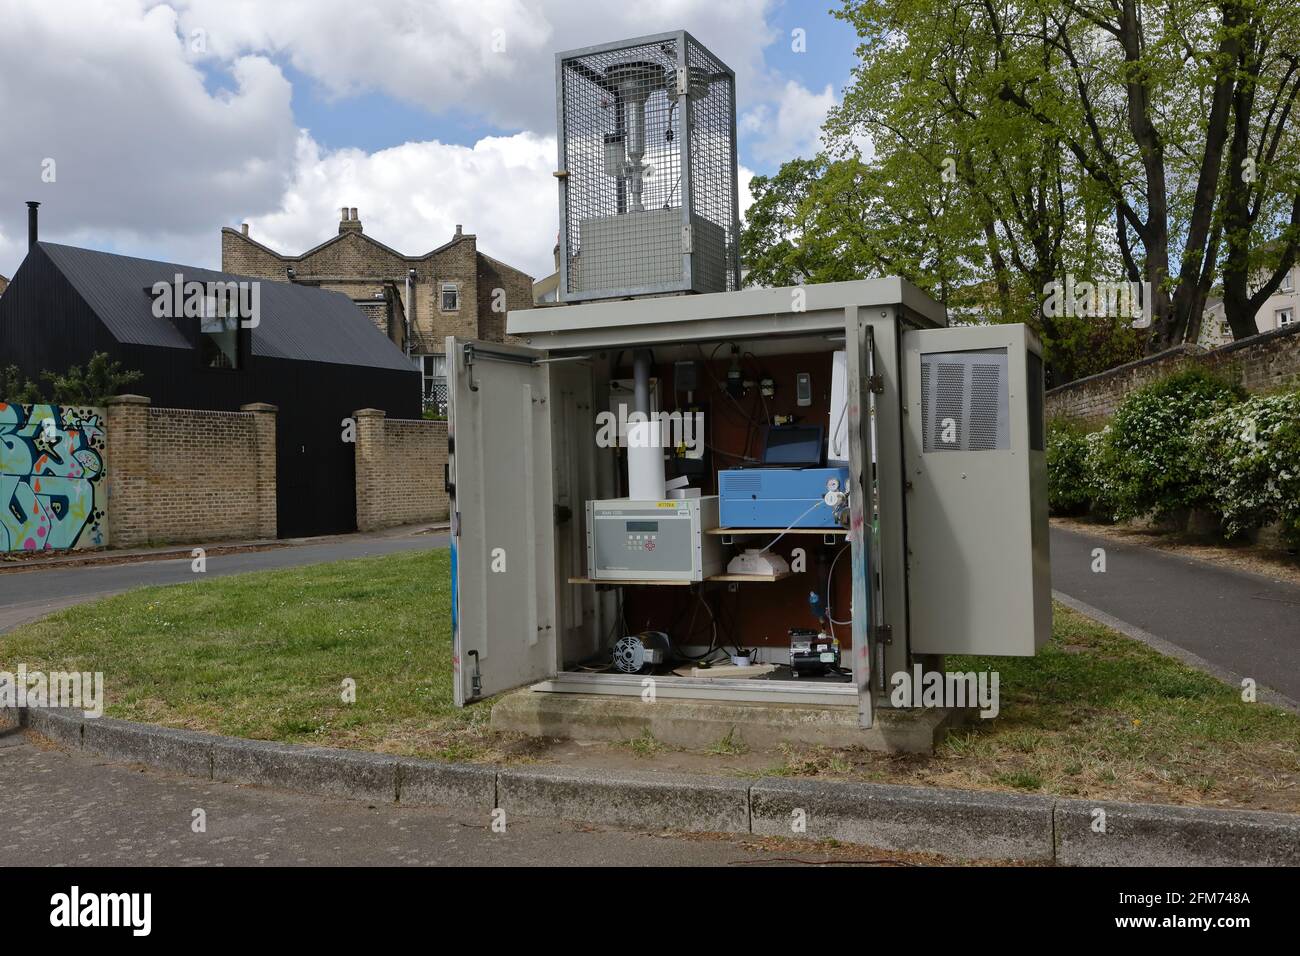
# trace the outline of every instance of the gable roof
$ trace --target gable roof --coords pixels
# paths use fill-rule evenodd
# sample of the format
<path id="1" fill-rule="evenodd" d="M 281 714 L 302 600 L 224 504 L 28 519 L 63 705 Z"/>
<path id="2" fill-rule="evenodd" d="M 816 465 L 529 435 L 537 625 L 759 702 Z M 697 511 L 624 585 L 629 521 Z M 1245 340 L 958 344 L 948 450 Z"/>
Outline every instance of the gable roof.
<path id="1" fill-rule="evenodd" d="M 159 281 L 171 283 L 179 272 L 186 282 L 260 282 L 260 323 L 250 332 L 251 349 L 254 356 L 412 371 L 412 365 L 403 353 L 372 323 L 345 294 L 310 287 L 125 256 L 40 241 L 39 246 L 119 343 L 188 349 L 192 347 L 171 320 L 153 315 L 153 300 L 145 291 Z"/>
<path id="2" fill-rule="evenodd" d="M 273 256 L 278 260 L 287 263 L 301 262 L 330 246 L 353 236 L 378 248 L 400 260 L 413 263 L 427 260 L 459 243 L 467 241 L 476 241 L 477 237 L 472 233 L 460 233 L 447 242 L 424 253 L 411 255 L 400 252 L 360 230 L 352 230 L 338 233 L 300 254 L 293 255 L 279 252 L 242 232 L 229 227 L 222 227 L 222 233 L 227 233 Z"/>

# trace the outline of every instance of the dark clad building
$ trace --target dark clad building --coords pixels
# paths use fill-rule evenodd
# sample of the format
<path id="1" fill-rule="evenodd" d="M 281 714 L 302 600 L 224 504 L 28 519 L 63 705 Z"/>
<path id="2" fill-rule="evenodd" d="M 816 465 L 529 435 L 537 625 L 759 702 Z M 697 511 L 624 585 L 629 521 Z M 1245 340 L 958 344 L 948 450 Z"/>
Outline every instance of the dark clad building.
<path id="1" fill-rule="evenodd" d="M 232 411 L 254 401 L 277 405 L 277 503 L 279 535 L 285 537 L 355 531 L 354 445 L 343 441 L 343 420 L 362 407 L 380 408 L 391 418 L 420 418 L 420 376 L 402 352 L 342 293 L 48 243 L 35 243 L 0 300 L 0 365 L 15 364 L 34 380 L 43 371 L 61 372 L 101 351 L 144 377 L 129 390 L 149 397 L 154 406 Z M 155 316 L 155 283 L 173 284 L 178 273 L 186 283 L 256 283 L 259 306 L 254 327 L 247 327 L 206 303 L 203 316 L 172 318 Z"/>

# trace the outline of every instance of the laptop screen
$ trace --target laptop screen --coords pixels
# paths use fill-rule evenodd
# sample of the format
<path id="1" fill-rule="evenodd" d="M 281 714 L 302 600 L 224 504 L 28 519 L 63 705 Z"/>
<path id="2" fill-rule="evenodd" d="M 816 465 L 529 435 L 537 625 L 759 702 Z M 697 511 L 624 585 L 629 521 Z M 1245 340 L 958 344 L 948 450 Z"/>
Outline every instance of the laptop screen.
<path id="1" fill-rule="evenodd" d="M 821 464 L 823 428 L 813 425 L 770 426 L 767 432 L 763 458 L 763 465 L 815 467 Z"/>

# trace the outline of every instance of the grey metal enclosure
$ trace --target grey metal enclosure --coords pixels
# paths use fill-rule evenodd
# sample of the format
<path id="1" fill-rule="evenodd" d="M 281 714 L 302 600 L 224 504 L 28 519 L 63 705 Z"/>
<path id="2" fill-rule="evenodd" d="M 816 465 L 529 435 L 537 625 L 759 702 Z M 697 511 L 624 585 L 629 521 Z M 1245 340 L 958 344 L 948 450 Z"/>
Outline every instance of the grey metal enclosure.
<path id="1" fill-rule="evenodd" d="M 558 53 L 556 58 L 558 166 L 560 189 L 560 301 L 570 302 L 673 292 L 719 292 L 739 288 L 738 217 L 734 73 L 684 30 Z"/>
<path id="2" fill-rule="evenodd" d="M 694 597 L 714 616 L 725 595 L 735 595 L 743 641 L 778 665 L 785 651 L 762 631 L 762 620 L 789 609 L 776 594 L 849 593 L 844 625 L 851 681 L 730 679 L 663 674 L 653 678 L 658 696 L 799 702 L 856 707 L 863 727 L 889 699 L 890 676 L 919 663 L 936 668 L 943 654 L 1033 655 L 1051 631 L 1040 347 L 1023 325 L 947 328 L 944 308 L 902 279 L 877 280 L 629 300 L 510 312 L 507 329 L 521 344 L 501 345 L 448 337 L 450 402 L 448 482 L 452 497 L 454 690 L 458 705 L 526 684 L 545 693 L 641 694 L 644 676 L 592 668 L 628 630 L 629 606 L 644 618 Z M 660 382 L 694 365 L 705 374 L 663 389 L 663 404 L 705 409 L 706 445 L 719 446 L 728 415 L 739 418 L 713 370 L 724 347 L 734 364 L 773 369 L 771 390 L 791 389 L 789 407 L 817 408 L 816 424 L 844 437 L 832 458 L 847 468 L 847 507 L 841 527 L 785 528 L 787 544 L 846 557 L 848 580 L 821 569 L 767 575 L 729 573 L 708 558 L 674 580 L 601 580 L 587 564 L 595 503 L 626 497 L 624 449 L 604 447 L 596 438 L 628 355 L 649 351 Z M 774 529 L 700 526 L 699 508 L 683 526 L 722 550 L 722 563 Z M 716 485 L 723 448 L 681 468 L 705 496 Z M 625 539 L 632 550 L 674 540 L 635 514 Z M 663 613 L 661 630 L 681 648 L 693 647 L 693 630 Z M 664 498 L 664 515 L 688 514 L 680 500 Z M 809 391 L 830 395 L 829 405 L 810 404 Z M 623 547 L 622 530 L 606 544 Z"/>

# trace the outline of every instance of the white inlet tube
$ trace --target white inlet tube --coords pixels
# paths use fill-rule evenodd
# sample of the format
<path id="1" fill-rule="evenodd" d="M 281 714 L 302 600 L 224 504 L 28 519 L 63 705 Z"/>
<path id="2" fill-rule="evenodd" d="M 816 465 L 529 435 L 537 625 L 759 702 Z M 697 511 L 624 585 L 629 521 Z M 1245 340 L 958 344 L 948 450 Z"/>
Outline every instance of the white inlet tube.
<path id="1" fill-rule="evenodd" d="M 628 452 L 629 498 L 636 500 L 665 500 L 667 496 L 664 465 L 664 450 L 660 437 L 660 422 L 655 420 L 628 423 Z"/>

